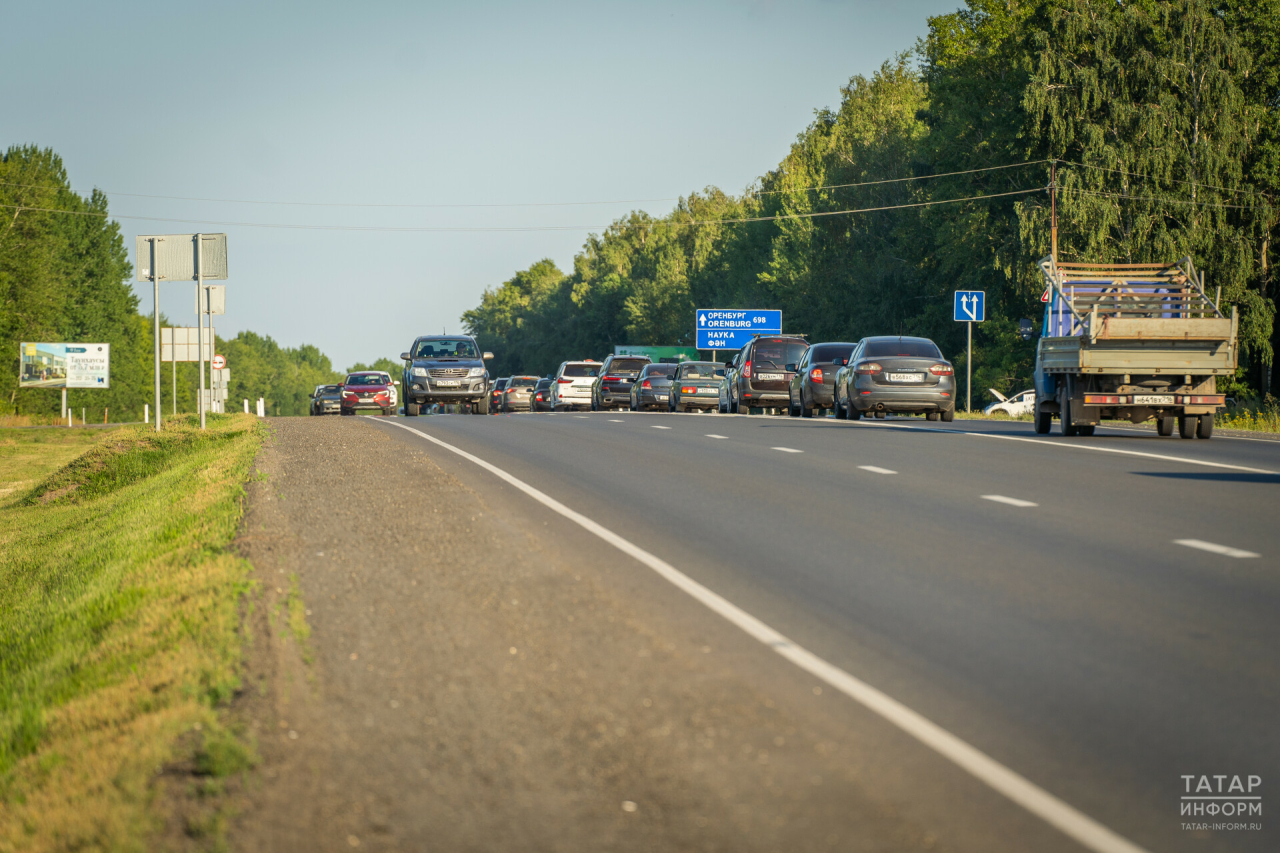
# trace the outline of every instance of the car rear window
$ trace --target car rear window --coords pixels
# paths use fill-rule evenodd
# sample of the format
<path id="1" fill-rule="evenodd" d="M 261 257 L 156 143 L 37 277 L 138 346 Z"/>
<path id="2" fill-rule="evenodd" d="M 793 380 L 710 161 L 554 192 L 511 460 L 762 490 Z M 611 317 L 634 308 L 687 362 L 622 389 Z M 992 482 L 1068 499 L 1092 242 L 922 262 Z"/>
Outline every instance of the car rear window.
<path id="1" fill-rule="evenodd" d="M 538 381 L 536 377 L 515 377 L 510 380 L 508 387 L 534 387 Z"/>
<path id="2" fill-rule="evenodd" d="M 610 373 L 637 373 L 650 363 L 646 360 L 636 359 L 614 359 L 610 365 Z"/>
<path id="3" fill-rule="evenodd" d="M 781 369 L 787 364 L 799 362 L 808 348 L 808 344 L 798 341 L 779 341 L 761 340 L 756 342 L 753 355 L 753 361 L 758 365 L 773 366 Z"/>
<path id="4" fill-rule="evenodd" d="M 495 389 L 502 389 L 506 388 L 509 382 L 509 378 L 501 378 L 496 381 L 495 385 Z"/>
<path id="5" fill-rule="evenodd" d="M 536 389 L 540 390 L 545 389 L 550 387 L 551 381 L 550 379 L 541 379 L 537 382 Z"/>
<path id="6" fill-rule="evenodd" d="M 924 340 L 883 340 L 868 342 L 863 353 L 863 357 L 880 358 L 899 356 L 908 357 L 935 358 L 941 359 L 942 355 L 938 347 L 932 341 Z"/>
<path id="7" fill-rule="evenodd" d="M 599 365 L 593 365 L 569 364 L 564 367 L 561 375 L 564 377 L 576 378 L 581 377 L 594 377 L 598 375 Z"/>
<path id="8" fill-rule="evenodd" d="M 813 348 L 813 353 L 810 359 L 810 363 L 832 363 L 838 359 L 844 361 L 850 357 L 854 348 L 853 343 L 843 345 L 818 345 Z"/>
<path id="9" fill-rule="evenodd" d="M 673 364 L 656 364 L 647 366 L 644 375 L 648 377 L 657 376 L 665 376 L 667 377 L 674 376 L 677 366 Z"/>
<path id="10" fill-rule="evenodd" d="M 379 386 L 389 384 L 384 376 L 375 374 L 354 374 L 347 377 L 344 384 L 348 386 Z"/>
<path id="11" fill-rule="evenodd" d="M 695 363 L 682 364 L 679 377 L 683 379 L 714 379 L 721 375 L 724 368 L 722 364 L 704 363 Z"/>

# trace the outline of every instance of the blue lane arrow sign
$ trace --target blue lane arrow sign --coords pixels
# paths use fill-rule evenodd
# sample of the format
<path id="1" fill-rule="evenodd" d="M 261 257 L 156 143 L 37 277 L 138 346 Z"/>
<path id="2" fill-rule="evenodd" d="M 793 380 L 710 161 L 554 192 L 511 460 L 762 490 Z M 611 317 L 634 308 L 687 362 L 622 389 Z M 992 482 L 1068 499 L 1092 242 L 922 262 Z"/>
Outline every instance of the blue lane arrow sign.
<path id="1" fill-rule="evenodd" d="M 956 291 L 953 309 L 953 320 L 960 322 L 985 322 L 985 291 Z"/>

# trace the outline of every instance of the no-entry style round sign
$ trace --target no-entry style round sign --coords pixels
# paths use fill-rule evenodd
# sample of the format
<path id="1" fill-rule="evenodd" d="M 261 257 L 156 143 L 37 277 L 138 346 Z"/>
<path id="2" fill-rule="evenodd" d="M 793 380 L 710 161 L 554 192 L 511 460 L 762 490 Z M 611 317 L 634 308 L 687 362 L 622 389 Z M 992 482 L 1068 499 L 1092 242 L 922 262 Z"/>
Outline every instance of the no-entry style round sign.
<path id="1" fill-rule="evenodd" d="M 224 356 L 215 354 L 212 359 L 211 365 L 213 369 L 222 369 L 226 367 L 226 360 Z"/>

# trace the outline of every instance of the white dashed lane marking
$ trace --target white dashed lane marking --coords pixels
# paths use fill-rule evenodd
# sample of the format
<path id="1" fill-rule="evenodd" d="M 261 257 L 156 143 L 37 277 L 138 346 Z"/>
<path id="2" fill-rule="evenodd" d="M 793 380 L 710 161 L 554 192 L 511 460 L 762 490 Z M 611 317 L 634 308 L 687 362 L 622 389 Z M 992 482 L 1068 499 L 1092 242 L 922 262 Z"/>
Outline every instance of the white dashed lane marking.
<path id="1" fill-rule="evenodd" d="M 791 453 L 803 453 L 804 451 L 797 449 L 785 447 L 772 447 L 772 449 L 782 452 Z"/>
<path id="2" fill-rule="evenodd" d="M 897 471 L 892 470 L 876 466 L 866 465 L 861 466 L 857 466 L 859 469 L 878 474 L 891 475 L 898 473 Z"/>
<path id="3" fill-rule="evenodd" d="M 720 435 L 716 434 L 706 434 L 705 438 L 706 437 L 714 439 L 727 439 L 727 436 Z"/>
<path id="4" fill-rule="evenodd" d="M 659 429 L 671 429 L 671 427 L 662 425 L 651 425 L 652 428 Z"/>
<path id="5" fill-rule="evenodd" d="M 624 420 L 618 419 L 609 419 L 609 422 L 616 423 L 624 423 Z"/>
<path id="6" fill-rule="evenodd" d="M 1195 539 L 1173 540 L 1175 544 L 1225 556 L 1236 558 L 1259 558 L 1260 554 L 1232 547 Z"/>
<path id="7" fill-rule="evenodd" d="M 1038 507 L 1037 503 L 1020 499 L 999 495 L 981 495 L 983 499 L 1016 507 Z"/>

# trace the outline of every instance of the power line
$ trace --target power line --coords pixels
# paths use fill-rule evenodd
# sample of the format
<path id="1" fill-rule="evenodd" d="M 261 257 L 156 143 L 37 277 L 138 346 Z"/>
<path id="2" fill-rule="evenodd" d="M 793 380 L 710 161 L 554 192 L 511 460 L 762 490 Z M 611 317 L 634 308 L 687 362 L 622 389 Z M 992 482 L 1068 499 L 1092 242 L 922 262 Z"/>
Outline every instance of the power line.
<path id="1" fill-rule="evenodd" d="M 1158 178 L 1153 176 L 1136 173 L 1089 164 L 1078 163 L 1073 161 L 1059 160 L 1063 164 L 1133 177 L 1159 182 L 1164 181 L 1171 183 L 1176 183 L 1216 190 L 1237 195 L 1256 192 L 1250 189 L 1232 188 L 1173 178 Z"/>
<path id="2" fill-rule="evenodd" d="M 1192 200 L 1175 199 L 1150 196 L 1134 196 L 1126 194 L 1097 191 L 1074 188 L 1058 187 L 1061 192 L 1112 198 L 1127 201 L 1139 201 L 1164 204 L 1257 211 L 1271 209 L 1267 207 L 1216 203 Z"/>
<path id="3" fill-rule="evenodd" d="M 1031 161 L 943 173 L 844 184 L 797 188 L 786 190 L 755 191 L 747 194 L 754 195 L 783 194 L 787 193 L 858 187 L 923 180 L 1015 168 L 1048 163 L 1048 159 Z"/>
<path id="4" fill-rule="evenodd" d="M 84 211 L 75 211 L 7 204 L 0 204 L 0 209 L 135 220 L 143 221 L 219 226 L 301 230 L 407 233 L 465 233 L 606 230 L 618 223 L 603 224 L 547 226 L 363 226 L 268 223 L 157 217 Z M 1033 193 L 1044 191 L 1044 186 L 1027 189 L 959 198 L 934 200 L 907 204 L 755 217 L 681 221 L 657 220 L 623 227 L 729 225 L 740 223 L 796 220 L 952 204 Z"/>

